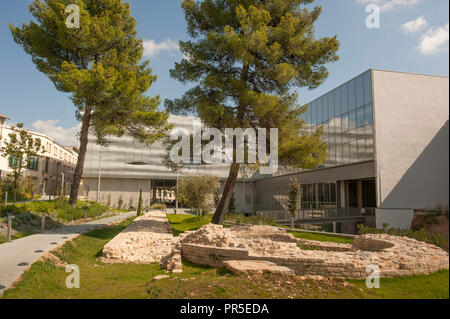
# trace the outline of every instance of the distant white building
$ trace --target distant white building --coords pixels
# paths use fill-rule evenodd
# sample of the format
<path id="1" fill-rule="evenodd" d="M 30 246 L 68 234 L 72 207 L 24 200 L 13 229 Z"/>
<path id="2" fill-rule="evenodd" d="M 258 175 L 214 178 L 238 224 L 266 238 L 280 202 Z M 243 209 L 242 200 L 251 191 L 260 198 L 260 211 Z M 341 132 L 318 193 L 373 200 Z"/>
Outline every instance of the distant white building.
<path id="1" fill-rule="evenodd" d="M 37 177 L 41 184 L 41 189 L 40 193 L 50 195 L 56 194 L 57 190 L 63 188 L 66 194 L 70 189 L 78 155 L 77 148 L 72 146 L 62 146 L 50 137 L 41 133 L 29 131 L 33 138 L 41 139 L 41 145 L 44 151 L 40 152 L 38 157 L 31 160 L 28 167 L 23 174 Z M 9 140 L 9 135 L 12 130 L 6 123 L 9 118 L 0 113 L 0 148 L 4 145 L 5 141 Z M 11 171 L 11 159 L 0 155 L 0 179 Z"/>

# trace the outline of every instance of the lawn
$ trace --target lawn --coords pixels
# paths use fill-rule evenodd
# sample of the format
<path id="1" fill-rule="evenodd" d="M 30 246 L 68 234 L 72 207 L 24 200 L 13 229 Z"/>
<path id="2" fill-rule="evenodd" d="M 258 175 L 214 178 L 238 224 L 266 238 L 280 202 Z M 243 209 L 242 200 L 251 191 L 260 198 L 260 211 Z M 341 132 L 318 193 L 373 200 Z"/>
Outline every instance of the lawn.
<path id="1" fill-rule="evenodd" d="M 290 232 L 294 237 L 303 239 L 320 241 L 324 241 L 340 243 L 353 243 L 354 239 L 352 238 L 347 238 L 329 235 L 315 233 L 303 232 Z"/>
<path id="2" fill-rule="evenodd" d="M 174 236 L 178 236 L 179 234 L 189 230 L 195 230 L 206 224 L 210 223 L 212 216 L 210 215 L 206 215 L 199 217 L 193 215 L 181 214 L 168 214 L 167 216 L 168 220 L 172 227 L 172 232 Z"/>
<path id="3" fill-rule="evenodd" d="M 200 266 L 183 261 L 183 274 L 170 274 L 170 278 L 157 281 L 152 280 L 155 275 L 167 274 L 156 264 L 147 265 L 125 264 L 104 264 L 98 259 L 104 245 L 131 223 L 132 218 L 117 225 L 89 232 L 76 238 L 54 251 L 55 258 L 38 261 L 32 265 L 15 287 L 6 291 L 3 298 L 163 298 L 244 298 L 248 299 L 263 298 L 449 298 L 449 271 L 442 271 L 426 276 L 401 277 L 381 280 L 379 289 L 366 289 L 364 281 L 320 280 L 302 279 L 298 276 L 284 277 L 273 275 L 236 276 L 226 270 Z M 208 217 L 199 217 L 184 215 L 168 215 L 175 235 L 187 230 L 195 229 L 208 222 Z M 65 281 L 68 274 L 60 264 L 78 264 L 80 271 L 80 289 L 69 289 L 65 287 Z"/>

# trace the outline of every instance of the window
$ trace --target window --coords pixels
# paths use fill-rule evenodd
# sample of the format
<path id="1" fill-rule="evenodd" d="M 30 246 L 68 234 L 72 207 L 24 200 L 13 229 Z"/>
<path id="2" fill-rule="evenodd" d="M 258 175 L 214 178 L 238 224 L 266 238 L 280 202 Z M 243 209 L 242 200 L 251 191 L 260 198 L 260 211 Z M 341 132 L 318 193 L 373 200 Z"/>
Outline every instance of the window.
<path id="1" fill-rule="evenodd" d="M 371 71 L 369 71 L 364 74 L 364 103 L 366 104 L 372 102 L 372 95 L 371 76 Z"/>
<path id="2" fill-rule="evenodd" d="M 356 118 L 356 126 L 359 127 L 363 127 L 364 125 L 364 118 L 365 108 L 363 107 L 361 107 L 357 109 Z"/>
<path id="3" fill-rule="evenodd" d="M 348 122 L 349 129 L 353 129 L 356 128 L 356 111 L 351 111 L 349 114 L 349 118 Z"/>
<path id="4" fill-rule="evenodd" d="M 322 124 L 323 120 L 323 103 L 324 101 L 323 97 L 317 100 L 317 105 L 316 112 L 317 110 L 317 115 L 316 120 L 317 118 L 317 123 L 318 125 Z"/>
<path id="5" fill-rule="evenodd" d="M 37 171 L 38 169 L 38 157 L 34 156 L 33 156 L 27 159 L 27 169 Z"/>
<path id="6" fill-rule="evenodd" d="M 335 91 L 331 91 L 328 95 L 328 114 L 327 119 L 331 119 L 334 118 L 335 114 L 334 105 L 334 99 Z"/>
<path id="7" fill-rule="evenodd" d="M 341 86 L 341 110 L 342 114 L 347 113 L 348 111 L 348 84 L 344 84 L 346 85 Z"/>
<path id="8" fill-rule="evenodd" d="M 355 88 L 355 80 L 353 80 L 349 82 L 348 100 L 348 104 L 349 110 L 354 110 L 356 106 Z"/>
<path id="9" fill-rule="evenodd" d="M 341 116 L 341 120 L 342 132 L 344 132 L 348 130 L 349 126 L 348 124 L 349 118 L 348 119 L 349 114 L 347 113 L 346 113 Z"/>
<path id="10" fill-rule="evenodd" d="M 340 165 L 341 163 L 342 165 L 342 144 L 340 143 L 336 143 L 336 164 Z"/>
<path id="11" fill-rule="evenodd" d="M 307 112 L 306 115 L 306 123 L 308 124 L 308 128 L 310 126 L 311 122 L 311 114 L 312 104 L 311 102 L 308 106 Z"/>
<path id="12" fill-rule="evenodd" d="M 357 142 L 356 140 L 352 140 L 350 143 L 350 162 L 353 163 L 357 161 Z"/>
<path id="13" fill-rule="evenodd" d="M 335 115 L 337 118 L 340 114 L 341 116 L 341 88 L 339 88 L 334 91 L 334 101 Z"/>
<path id="14" fill-rule="evenodd" d="M 342 147 L 342 160 L 343 164 L 346 164 L 350 162 L 350 156 L 349 154 L 350 150 L 349 143 L 344 143 Z"/>
<path id="15" fill-rule="evenodd" d="M 364 95 L 363 97 L 364 92 L 363 77 L 362 75 L 357 78 L 356 79 L 355 84 L 356 82 L 356 107 L 359 107 L 363 105 L 364 103 Z"/>
<path id="16" fill-rule="evenodd" d="M 329 138 L 328 151 L 329 155 L 328 156 L 329 163 L 334 165 L 336 160 L 336 147 L 334 141 L 335 140 L 331 138 L 330 140 Z"/>
<path id="17" fill-rule="evenodd" d="M 372 110 L 372 104 L 369 104 L 365 106 L 364 110 L 365 116 L 364 114 L 365 122 L 365 126 L 372 125 L 373 121 Z"/>
<path id="18" fill-rule="evenodd" d="M 9 167 L 14 168 L 18 168 L 21 164 L 21 158 L 15 157 L 17 156 L 10 155 L 9 158 Z"/>
<path id="19" fill-rule="evenodd" d="M 312 102 L 311 108 L 310 112 L 311 110 L 311 121 L 312 127 L 317 123 L 316 119 L 316 115 L 317 101 L 313 101 L 315 102 Z"/>

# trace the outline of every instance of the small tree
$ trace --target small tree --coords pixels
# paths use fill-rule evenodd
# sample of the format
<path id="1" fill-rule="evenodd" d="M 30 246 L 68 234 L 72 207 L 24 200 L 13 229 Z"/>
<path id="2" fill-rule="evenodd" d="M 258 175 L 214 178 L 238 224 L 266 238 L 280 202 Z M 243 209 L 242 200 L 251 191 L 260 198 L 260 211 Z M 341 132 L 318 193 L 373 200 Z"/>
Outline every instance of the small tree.
<path id="1" fill-rule="evenodd" d="M 0 150 L 0 154 L 9 159 L 9 165 L 12 171 L 9 175 L 12 179 L 13 196 L 14 205 L 16 201 L 16 196 L 19 184 L 23 171 L 30 165 L 30 161 L 34 160 L 34 157 L 38 156 L 39 152 L 45 153 L 45 150 L 41 146 L 41 140 L 38 138 L 33 138 L 29 132 L 23 128 L 23 123 L 19 123 L 11 128 L 11 133 L 9 133 L 9 140 L 4 141 L 4 145 Z"/>
<path id="2" fill-rule="evenodd" d="M 208 206 L 210 206 L 209 202 L 213 202 L 210 200 L 213 198 L 214 192 L 220 186 L 218 178 L 214 176 L 206 175 L 202 175 L 198 176 L 187 176 L 183 177 L 179 180 L 178 191 L 179 196 L 181 197 L 186 205 L 196 208 L 198 216 L 202 215 L 202 211 L 206 211 Z"/>
<path id="3" fill-rule="evenodd" d="M 291 178 L 290 181 L 289 187 L 288 202 L 288 210 L 291 216 L 291 228 L 294 228 L 294 218 L 296 213 L 299 206 L 299 200 L 301 196 L 301 187 L 297 180 L 295 178 Z"/>
<path id="4" fill-rule="evenodd" d="M 110 207 L 111 205 L 111 195 L 109 192 L 107 199 L 107 206 Z"/>
<path id="5" fill-rule="evenodd" d="M 118 209 L 120 210 L 122 208 L 123 202 L 122 196 L 120 196 L 118 200 Z"/>
<path id="6" fill-rule="evenodd" d="M 133 207 L 133 199 L 134 198 L 130 197 L 129 202 L 129 209 L 131 210 Z"/>
<path id="7" fill-rule="evenodd" d="M 137 215 L 139 216 L 143 215 L 142 210 L 142 189 L 140 189 L 139 197 L 138 202 Z"/>
<path id="8" fill-rule="evenodd" d="M 38 190 L 38 188 L 40 185 L 41 184 L 38 177 L 30 176 L 26 176 L 23 180 L 22 187 L 25 193 L 30 194 L 30 199 L 32 200 L 34 199 L 34 195 Z"/>

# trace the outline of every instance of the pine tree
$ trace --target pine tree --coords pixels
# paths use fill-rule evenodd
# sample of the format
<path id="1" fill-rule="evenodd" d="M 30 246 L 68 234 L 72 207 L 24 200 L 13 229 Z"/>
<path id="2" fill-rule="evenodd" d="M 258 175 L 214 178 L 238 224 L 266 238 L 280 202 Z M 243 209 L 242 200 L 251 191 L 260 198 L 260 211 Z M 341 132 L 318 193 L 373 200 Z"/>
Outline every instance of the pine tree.
<path id="1" fill-rule="evenodd" d="M 69 94 L 76 109 L 76 116 L 81 122 L 79 155 L 70 195 L 70 204 L 75 208 L 84 165 L 90 128 L 98 144 L 107 146 L 109 135 L 121 136 L 128 133 L 139 142 L 149 144 L 162 137 L 167 133 L 166 121 L 169 115 L 158 111 L 160 100 L 159 96 L 154 98 L 143 95 L 156 79 L 148 65 L 150 61 L 141 61 L 143 54 L 143 43 L 137 36 L 135 19 L 130 16 L 130 5 L 119 0 L 80 0 L 72 1 L 79 7 L 79 27 L 71 28 L 65 23 L 70 14 L 65 12 L 71 1 L 63 0 L 34 0 L 29 9 L 35 19 L 18 27 L 9 25 L 14 40 L 30 55 L 38 70 L 48 76 L 58 90 Z"/>
<path id="2" fill-rule="evenodd" d="M 321 163 L 326 157 L 326 145 L 321 140 L 321 129 L 310 135 L 303 133 L 301 129 L 304 123 L 299 117 L 308 107 L 298 105 L 294 89 L 303 87 L 314 89 L 324 82 L 329 74 L 324 64 L 338 60 L 337 52 L 339 45 L 337 37 L 314 39 L 314 24 L 321 12 L 321 7 L 307 8 L 314 0 L 205 0 L 201 1 L 183 0 L 182 5 L 187 23 L 187 30 L 192 39 L 180 42 L 180 48 L 185 58 L 171 70 L 171 76 L 183 83 L 195 83 L 181 98 L 165 102 L 167 109 L 176 114 L 197 114 L 205 125 L 223 130 L 227 128 L 278 128 L 278 142 L 279 164 L 302 168 L 312 168 Z M 221 224 L 230 202 L 240 166 L 234 158 L 223 192 L 220 202 L 212 219 L 212 223 Z"/>

